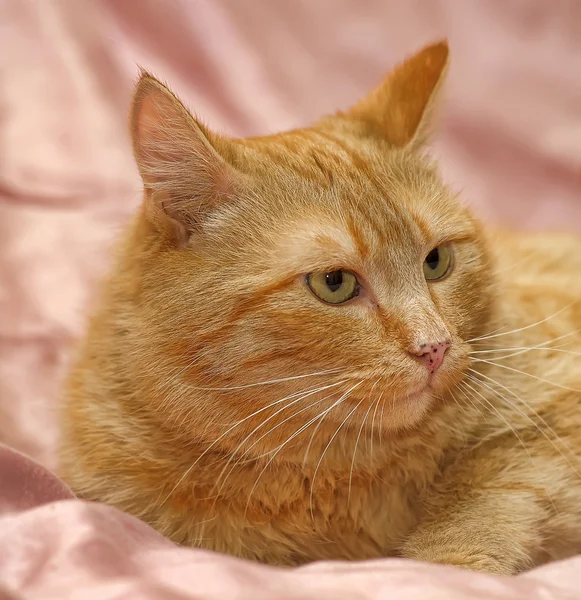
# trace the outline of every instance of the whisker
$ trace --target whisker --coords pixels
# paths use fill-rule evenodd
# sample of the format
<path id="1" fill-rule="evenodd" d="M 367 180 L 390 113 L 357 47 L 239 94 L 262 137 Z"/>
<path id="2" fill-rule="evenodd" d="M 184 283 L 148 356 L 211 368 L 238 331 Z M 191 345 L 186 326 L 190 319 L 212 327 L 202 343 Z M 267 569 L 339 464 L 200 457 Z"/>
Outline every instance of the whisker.
<path id="1" fill-rule="evenodd" d="M 314 486 L 317 474 L 322 463 L 323 459 L 332 443 L 344 425 L 360 406 L 363 401 L 362 399 L 348 414 L 346 417 L 337 428 L 335 432 L 331 437 L 328 443 L 323 451 L 317 464 L 311 480 L 310 503 L 310 507 L 311 517 L 314 518 L 313 503 Z M 352 391 L 364 382 L 362 381 L 350 388 L 340 400 L 341 402 L 345 400 Z"/>
<path id="2" fill-rule="evenodd" d="M 506 332 L 491 334 L 473 338 L 470 340 L 466 340 L 467 343 L 471 343 L 475 341 L 486 340 L 524 331 L 542 324 L 557 316 L 578 302 L 578 300 L 575 300 L 570 303 L 551 315 L 532 324 L 516 329 Z"/>
<path id="3" fill-rule="evenodd" d="M 565 349 L 558 347 L 548 346 L 551 344 L 562 339 L 572 336 L 580 331 L 576 330 L 568 333 L 538 344 L 534 346 L 523 347 L 511 346 L 513 347 L 494 348 L 483 350 L 477 350 L 468 352 L 469 356 L 486 353 L 495 353 L 515 351 L 505 356 L 497 357 L 497 359 L 507 358 L 525 353 L 531 350 L 544 350 L 549 351 L 553 350 L 568 353 L 575 355 L 581 355 L 581 354 Z"/>
<path id="4" fill-rule="evenodd" d="M 325 418 L 329 413 L 331 409 L 335 408 L 336 404 L 337 406 L 339 402 L 338 400 L 337 403 L 331 406 L 328 410 L 324 411 L 320 417 L 320 419 L 312 433 L 307 446 L 303 460 L 302 464 L 304 468 L 313 442 L 317 433 L 323 422 Z"/>
<path id="5" fill-rule="evenodd" d="M 261 428 L 269 421 L 283 411 L 308 397 L 344 383 L 348 380 L 343 381 L 313 390 L 301 395 L 290 403 L 279 409 L 268 418 L 263 421 L 249 434 L 244 439 L 232 453 L 229 459 L 218 476 L 215 485 L 219 483 L 226 470 L 234 458 L 247 441 Z M 217 493 L 219 495 L 228 477 L 240 462 L 244 456 L 248 455 L 249 451 L 275 430 L 300 414 L 319 404 L 331 396 L 326 396 L 305 407 L 294 413 L 270 429 L 256 440 L 247 448 L 238 461 L 233 465 Z"/>
<path id="6" fill-rule="evenodd" d="M 561 352 L 573 356 L 581 356 L 580 352 L 571 351 L 566 349 L 549 347 L 523 347 L 514 349 L 520 351 L 516 352 L 499 356 L 493 356 L 494 360 L 501 360 L 509 358 L 523 354 L 534 351 Z M 479 352 L 469 353 L 470 355 L 484 353 L 489 352 L 502 352 L 498 350 L 491 350 L 489 351 L 483 351 Z M 482 359 L 472 359 L 476 362 L 478 362 Z"/>
<path id="7" fill-rule="evenodd" d="M 384 421 L 384 411 L 386 402 L 386 398 L 384 395 L 382 402 L 382 406 L 380 416 L 380 421 L 383 425 Z M 380 446 L 383 446 L 384 437 L 383 435 L 380 439 Z M 395 403 L 395 392 L 393 396 L 393 400 Z"/>
<path id="8" fill-rule="evenodd" d="M 457 391 L 460 392 L 473 409 L 475 409 L 478 413 L 484 420 L 488 422 L 485 415 L 479 407 L 477 403 L 467 395 L 463 388 L 460 387 L 460 385 L 465 382 L 460 382 L 459 386 L 457 387 Z M 460 406 L 460 404 L 451 390 L 450 394 L 456 403 L 456 404 Z"/>
<path id="9" fill-rule="evenodd" d="M 199 361 L 210 353 L 210 350 L 205 350 L 207 351 L 201 353 L 192 360 L 184 367 L 180 370 L 161 386 L 161 392 L 168 387 L 173 383 L 186 371 Z"/>
<path id="10" fill-rule="evenodd" d="M 497 328 L 493 330 L 486 334 L 488 336 L 496 333 L 501 332 L 507 328 L 507 324 Z M 482 338 L 474 338 L 471 340 L 467 340 L 467 342 L 472 343 L 477 341 L 481 339 Z"/>
<path id="11" fill-rule="evenodd" d="M 478 405 L 478 398 L 480 398 L 485 404 L 490 409 L 498 416 L 507 427 L 518 439 L 527 453 L 528 451 L 524 443 L 524 442 L 516 430 L 512 425 L 494 404 L 465 380 L 461 382 L 461 383 L 466 390 L 464 390 L 467 394 L 469 390 L 472 390 L 470 394 L 474 402 Z M 469 381 L 478 382 L 478 380 L 475 380 L 468 374 Z"/>
<path id="12" fill-rule="evenodd" d="M 211 443 L 185 472 L 162 502 L 161 506 L 163 506 L 173 494 L 179 486 L 208 452 L 213 448 L 226 436 L 243 423 L 269 409 L 283 402 L 296 395 L 296 392 L 281 399 L 275 401 L 255 411 L 249 415 L 238 421 L 218 437 L 215 441 Z"/>
<path id="13" fill-rule="evenodd" d="M 264 473 L 280 451 L 289 443 L 319 419 L 321 419 L 334 408 L 343 402 L 347 394 L 358 386 L 354 386 L 340 397 L 332 406 L 326 409 L 321 413 L 308 421 L 307 423 L 302 426 L 282 444 L 274 452 L 259 474 L 249 494 L 246 507 L 247 512 L 250 502 L 250 500 L 257 486 L 259 481 Z"/>
<path id="14" fill-rule="evenodd" d="M 372 460 L 373 458 L 373 442 L 375 429 L 374 424 L 375 424 L 375 420 L 378 408 L 379 408 L 379 403 L 381 400 L 383 396 L 383 390 L 375 404 L 375 410 L 374 410 L 372 419 L 370 437 L 370 456 Z"/>
<path id="15" fill-rule="evenodd" d="M 463 383 L 479 396 L 494 412 L 505 424 L 517 439 L 525 452 L 528 456 L 534 469 L 536 470 L 541 482 L 543 478 L 541 472 L 532 455 L 518 432 L 494 405 L 494 404 L 487 399 L 483 394 L 471 386 L 465 380 Z M 548 489 L 543 485 L 548 498 L 553 506 L 555 512 L 557 512 L 552 498 Z M 482 384 L 485 382 L 482 382 L 469 375 L 467 376 L 475 383 Z M 499 395 L 497 391 L 489 388 L 501 398 L 507 400 L 503 396 Z M 513 405 L 509 400 L 509 404 Z"/>
<path id="16" fill-rule="evenodd" d="M 493 349 L 505 349 L 509 350 L 514 346 L 506 345 L 502 340 L 496 341 L 488 341 L 485 340 L 481 341 L 476 341 L 470 342 L 470 346 L 477 347 L 483 347 Z M 576 334 L 581 330 L 578 329 L 573 331 L 555 338 L 551 338 L 543 343 L 546 344 L 553 343 L 558 340 L 564 339 Z M 563 347 L 569 344 L 573 343 L 573 341 L 569 340 L 554 347 Z"/>
<path id="17" fill-rule="evenodd" d="M 474 376 L 468 375 L 474 380 L 496 393 L 498 397 L 505 400 L 513 408 L 535 426 L 538 430 L 553 446 L 577 473 L 581 479 L 581 475 L 577 469 L 564 454 L 563 451 L 556 446 L 555 439 L 564 447 L 571 456 L 578 460 L 576 454 L 538 412 L 523 399 L 520 397 L 511 389 L 490 377 L 473 369 L 469 368 L 469 370 Z M 475 375 L 482 377 L 509 393 L 519 402 L 532 412 L 545 428 L 554 436 L 555 440 L 551 439 L 545 431 L 528 415 L 516 406 L 511 401 L 489 385 L 486 382 L 476 379 Z"/>
<path id="18" fill-rule="evenodd" d="M 475 362 L 479 362 L 484 363 L 516 373 L 528 376 L 534 379 L 561 389 L 578 393 L 581 393 L 581 390 L 562 385 L 545 379 L 530 373 L 502 364 L 492 361 L 484 359 L 471 359 Z"/>
<path id="19" fill-rule="evenodd" d="M 341 393 L 341 390 L 338 390 L 321 399 L 316 401 L 303 409 L 296 412 L 287 419 L 290 420 L 299 414 L 319 404 L 328 399 L 333 397 L 337 393 Z M 281 448 L 282 444 L 261 454 L 256 456 L 255 459 L 259 459 L 264 458 L 270 456 Z M 309 424 L 321 417 L 321 412 L 315 417 L 310 420 Z M 270 430 L 264 435 L 266 436 L 272 431 Z M 274 427 L 271 429 L 275 429 L 278 425 Z M 286 444 L 288 440 L 284 442 Z"/>
<path id="20" fill-rule="evenodd" d="M 303 461 L 303 467 L 305 466 L 311 446 L 315 437 L 325 418 L 331 411 L 333 409 L 340 404 L 351 391 L 356 388 L 352 388 L 343 396 L 327 410 L 323 414 L 320 420 L 312 434 L 308 445 L 305 454 Z M 360 384 L 364 382 L 362 381 Z"/>
<path id="21" fill-rule="evenodd" d="M 272 385 L 305 378 L 319 376 L 341 372 L 343 369 L 337 368 L 302 375 L 292 376 L 284 378 L 269 380 L 244 385 L 227 387 L 203 387 L 185 386 L 189 389 L 192 389 L 200 391 L 230 391 L 246 389 L 262 386 Z M 356 369 L 360 367 L 352 367 Z"/>
<path id="22" fill-rule="evenodd" d="M 524 263 L 529 261 L 533 258 L 538 258 L 538 253 L 530 252 L 523 257 L 516 261 L 508 265 L 501 269 L 495 270 L 495 275 L 504 274 L 513 270 L 517 267 L 522 265 Z"/>
<path id="23" fill-rule="evenodd" d="M 481 341 L 476 341 L 469 342 L 471 345 L 478 346 L 486 346 L 487 348 L 503 350 L 511 350 L 517 346 L 507 346 L 503 344 L 502 340 L 498 342 L 490 342 L 485 340 Z M 541 347 L 572 336 L 579 333 L 580 329 L 577 329 L 562 335 L 546 340 L 546 341 L 536 345 L 537 346 Z M 563 346 L 567 344 L 560 344 L 557 348 Z"/>
<path id="24" fill-rule="evenodd" d="M 208 351 L 202 353 L 196 357 L 191 361 L 184 367 L 176 373 L 171 375 L 168 379 L 159 386 L 158 391 L 160 395 L 164 394 L 166 395 L 163 399 L 160 404 L 160 410 L 164 410 L 171 402 L 171 395 L 165 394 L 171 386 L 175 383 L 184 372 L 191 368 L 194 364 L 200 360 L 209 353 L 209 349 Z"/>
<path id="25" fill-rule="evenodd" d="M 517 431 L 497 407 L 480 392 L 465 381 L 463 383 L 468 387 L 489 406 L 515 436 L 529 457 L 532 463 L 534 464 L 534 460 L 531 455 L 522 438 Z M 485 386 L 502 400 L 506 401 L 511 406 L 532 423 L 536 427 L 540 429 L 538 426 L 526 413 L 522 412 L 509 401 L 506 397 L 490 386 L 470 375 L 467 376 L 473 383 Z"/>
<path id="26" fill-rule="evenodd" d="M 347 506 L 349 506 L 351 494 L 353 472 L 356 455 L 360 438 L 364 427 L 370 412 L 375 403 L 371 402 L 362 420 L 355 443 L 351 464 L 350 470 L 348 490 Z M 377 385 L 378 381 L 376 382 L 370 393 L 372 393 L 375 386 Z"/>

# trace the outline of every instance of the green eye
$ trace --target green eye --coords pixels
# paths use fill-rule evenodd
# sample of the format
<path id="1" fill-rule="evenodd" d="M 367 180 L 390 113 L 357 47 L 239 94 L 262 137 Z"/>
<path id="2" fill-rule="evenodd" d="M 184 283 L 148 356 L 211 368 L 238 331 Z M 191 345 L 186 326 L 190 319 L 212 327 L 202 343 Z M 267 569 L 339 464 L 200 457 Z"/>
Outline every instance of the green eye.
<path id="1" fill-rule="evenodd" d="M 343 270 L 336 270 L 325 273 L 317 273 L 309 274 L 306 278 L 306 282 L 311 291 L 322 301 L 331 304 L 341 304 L 356 296 L 359 292 L 359 284 L 355 275 L 349 271 Z"/>
<path id="2" fill-rule="evenodd" d="M 423 264 L 423 269 L 426 280 L 431 281 L 442 279 L 444 277 L 449 273 L 452 263 L 452 251 L 450 247 L 445 245 L 434 248 L 427 256 Z"/>

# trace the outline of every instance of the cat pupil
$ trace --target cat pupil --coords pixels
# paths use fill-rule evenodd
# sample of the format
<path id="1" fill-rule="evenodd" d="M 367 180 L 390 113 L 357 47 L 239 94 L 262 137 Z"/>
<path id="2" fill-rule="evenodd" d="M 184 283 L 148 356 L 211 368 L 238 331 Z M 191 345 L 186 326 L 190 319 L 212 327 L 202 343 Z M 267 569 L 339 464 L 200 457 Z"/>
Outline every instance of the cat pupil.
<path id="1" fill-rule="evenodd" d="M 341 286 L 343 282 L 343 276 L 342 271 L 338 270 L 331 272 L 327 273 L 325 277 L 326 283 L 328 288 L 333 292 L 337 291 Z"/>
<path id="2" fill-rule="evenodd" d="M 426 263 L 430 269 L 435 270 L 437 267 L 439 263 L 439 252 L 438 248 L 434 248 L 427 256 L 425 260 Z"/>

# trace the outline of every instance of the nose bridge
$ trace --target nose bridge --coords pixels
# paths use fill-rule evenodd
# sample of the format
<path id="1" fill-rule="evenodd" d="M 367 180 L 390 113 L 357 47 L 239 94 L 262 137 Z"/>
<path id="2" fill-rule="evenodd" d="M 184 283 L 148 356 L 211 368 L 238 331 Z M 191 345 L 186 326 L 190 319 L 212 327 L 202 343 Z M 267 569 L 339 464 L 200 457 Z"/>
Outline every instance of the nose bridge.
<path id="1" fill-rule="evenodd" d="M 389 269 L 389 278 L 382 279 L 378 274 L 377 279 L 381 282 L 376 289 L 377 300 L 383 316 L 386 329 L 390 330 L 400 344 L 403 350 L 416 354 L 420 353 L 430 344 L 448 343 L 451 337 L 449 329 L 439 313 L 426 287 L 423 279 L 410 276 L 414 266 L 410 264 L 409 269 Z"/>
<path id="2" fill-rule="evenodd" d="M 408 351 L 415 352 L 420 352 L 422 349 L 432 345 L 445 344 L 449 343 L 450 337 L 450 333 L 447 327 L 430 298 L 415 299 L 407 304 L 403 313 L 404 321 L 405 340 L 401 340 Z"/>

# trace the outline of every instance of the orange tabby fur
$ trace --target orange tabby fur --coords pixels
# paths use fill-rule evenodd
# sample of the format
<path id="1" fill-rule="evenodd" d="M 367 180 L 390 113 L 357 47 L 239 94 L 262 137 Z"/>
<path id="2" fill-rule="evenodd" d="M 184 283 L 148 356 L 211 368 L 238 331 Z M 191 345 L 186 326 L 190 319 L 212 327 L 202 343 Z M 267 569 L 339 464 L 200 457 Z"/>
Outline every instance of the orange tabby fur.
<path id="1" fill-rule="evenodd" d="M 581 547 L 581 471 L 576 460 L 581 448 L 581 370 L 578 356 L 563 345 L 580 346 L 581 240 L 574 236 L 505 234 L 486 231 L 448 191 L 423 151 L 434 101 L 447 65 L 448 45 L 439 43 L 426 48 L 393 71 L 379 88 L 347 112 L 325 118 L 312 127 L 261 138 L 228 141 L 197 122 L 162 84 L 144 73 L 136 90 L 131 122 L 135 154 L 145 185 L 144 205 L 126 235 L 66 388 L 63 415 L 62 475 L 81 497 L 108 503 L 140 517 L 177 542 L 279 565 L 293 565 L 319 559 L 360 559 L 396 555 L 500 573 L 514 573 L 553 558 L 569 555 Z M 341 306 L 324 305 L 305 287 L 306 273 L 350 268 L 362 281 L 362 294 Z M 452 337 L 443 365 L 433 378 L 407 351 L 422 341 Z M 426 283 L 421 266 L 428 251 L 442 243 L 453 244 L 454 267 L 447 279 Z"/>

